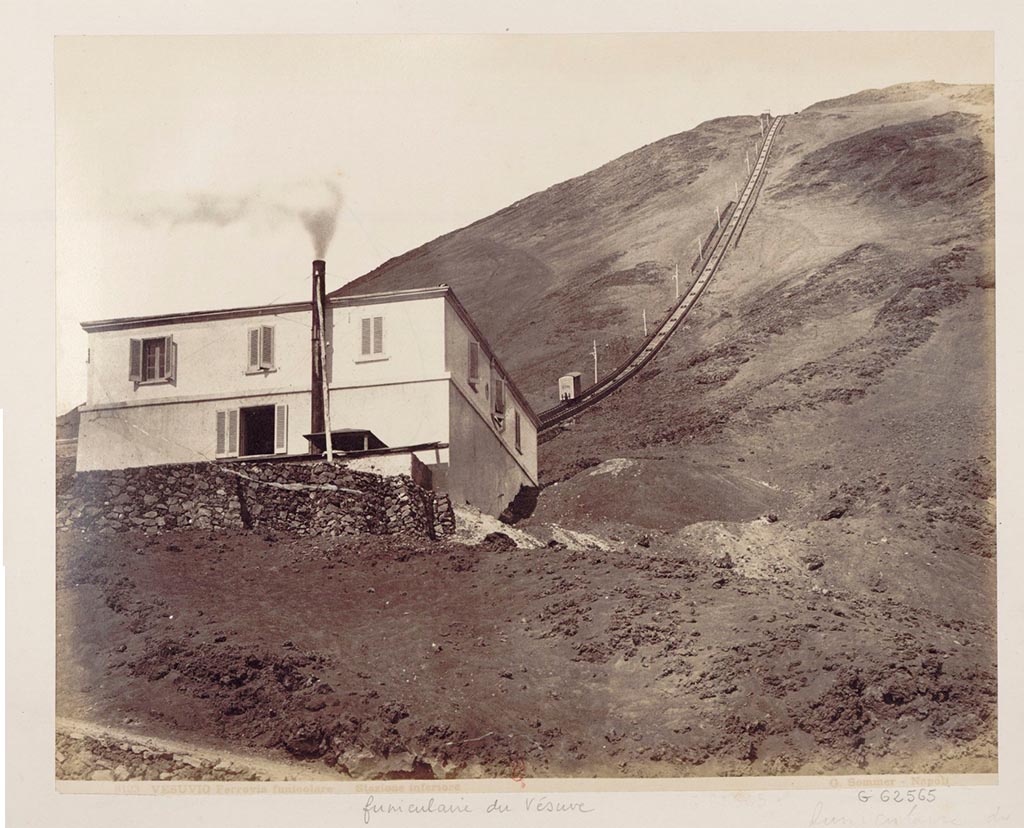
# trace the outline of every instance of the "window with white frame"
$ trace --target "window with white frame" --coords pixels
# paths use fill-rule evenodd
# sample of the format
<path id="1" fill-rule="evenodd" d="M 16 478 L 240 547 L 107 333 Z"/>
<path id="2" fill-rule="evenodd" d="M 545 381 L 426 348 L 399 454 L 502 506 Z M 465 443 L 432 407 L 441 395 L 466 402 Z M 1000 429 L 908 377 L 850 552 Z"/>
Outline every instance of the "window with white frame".
<path id="1" fill-rule="evenodd" d="M 360 359 L 367 359 L 382 358 L 384 354 L 384 320 L 382 316 L 374 316 L 372 317 L 362 317 L 361 324 Z"/>
<path id="2" fill-rule="evenodd" d="M 493 401 L 492 418 L 494 422 L 500 430 L 504 429 L 506 409 L 506 394 L 505 381 L 499 377 L 494 378 L 493 385 L 492 403 Z"/>
<path id="3" fill-rule="evenodd" d="M 260 373 L 275 370 L 275 330 L 273 326 L 262 325 L 248 329 L 247 344 L 247 373 Z"/>
<path id="4" fill-rule="evenodd" d="M 469 353 L 468 382 L 475 387 L 480 380 L 479 360 L 480 350 L 478 343 L 471 340 L 469 343 Z"/>
<path id="5" fill-rule="evenodd" d="M 143 383 L 174 382 L 176 378 L 176 346 L 171 335 L 158 337 L 130 339 L 129 380 L 138 384 Z"/>

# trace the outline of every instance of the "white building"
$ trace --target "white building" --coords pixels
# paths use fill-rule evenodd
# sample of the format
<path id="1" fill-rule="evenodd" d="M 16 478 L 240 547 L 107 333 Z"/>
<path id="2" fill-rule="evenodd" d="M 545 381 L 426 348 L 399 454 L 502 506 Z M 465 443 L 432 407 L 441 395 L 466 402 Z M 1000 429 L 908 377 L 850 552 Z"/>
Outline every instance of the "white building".
<path id="1" fill-rule="evenodd" d="M 537 485 L 537 418 L 449 287 L 326 298 L 324 332 L 332 444 L 346 451 L 341 461 L 384 472 L 426 466 L 434 489 L 449 492 L 454 504 L 469 503 L 496 515 L 513 499 L 522 485 Z M 211 460 L 310 455 L 313 415 L 311 327 L 313 303 L 308 302 L 108 320 L 82 323 L 89 336 L 88 401 L 81 411 L 77 467 L 80 471 Z"/>

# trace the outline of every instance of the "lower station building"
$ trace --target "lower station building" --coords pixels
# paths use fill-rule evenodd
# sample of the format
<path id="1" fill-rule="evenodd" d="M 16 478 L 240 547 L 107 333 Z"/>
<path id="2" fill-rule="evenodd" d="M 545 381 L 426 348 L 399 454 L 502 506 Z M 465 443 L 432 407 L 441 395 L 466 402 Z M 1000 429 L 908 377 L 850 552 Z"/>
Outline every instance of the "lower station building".
<path id="1" fill-rule="evenodd" d="M 537 486 L 537 417 L 449 286 L 360 295 L 324 297 L 321 281 L 322 316 L 317 317 L 316 276 L 323 277 L 323 262 L 314 262 L 314 301 L 308 302 L 83 322 L 89 337 L 88 393 L 80 414 L 77 468 L 82 471 L 198 461 L 321 456 L 327 446 L 323 402 L 325 389 L 332 446 L 340 462 L 383 474 L 410 473 L 423 485 L 448 493 L 455 505 L 466 503 L 496 515 L 526 486 Z M 318 375 L 318 326 L 323 332 L 323 370 Z"/>

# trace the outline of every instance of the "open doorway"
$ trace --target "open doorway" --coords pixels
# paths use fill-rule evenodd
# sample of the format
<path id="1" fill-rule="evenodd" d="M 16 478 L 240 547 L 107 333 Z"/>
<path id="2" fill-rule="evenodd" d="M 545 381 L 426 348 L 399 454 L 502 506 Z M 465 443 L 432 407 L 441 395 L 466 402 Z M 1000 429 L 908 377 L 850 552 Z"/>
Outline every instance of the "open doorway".
<path id="1" fill-rule="evenodd" d="M 275 406 L 271 405 L 240 408 L 239 456 L 273 455 L 275 450 L 274 444 L 275 438 Z"/>

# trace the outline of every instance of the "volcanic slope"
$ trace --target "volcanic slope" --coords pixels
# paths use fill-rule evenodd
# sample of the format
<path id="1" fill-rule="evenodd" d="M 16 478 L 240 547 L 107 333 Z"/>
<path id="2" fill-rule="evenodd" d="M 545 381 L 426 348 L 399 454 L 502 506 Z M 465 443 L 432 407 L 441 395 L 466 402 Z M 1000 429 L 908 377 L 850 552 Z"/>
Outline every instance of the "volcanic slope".
<path id="1" fill-rule="evenodd" d="M 553 435 L 541 447 L 543 489 L 530 522 L 557 522 L 620 534 L 652 531 L 652 547 L 727 561 L 732 573 L 792 592 L 779 616 L 799 625 L 812 601 L 856 598 L 859 618 L 874 630 L 844 652 L 811 642 L 810 635 L 790 636 L 793 676 L 813 686 L 820 669 L 837 678 L 809 704 L 823 712 L 841 696 L 847 712 L 862 708 L 878 683 L 902 674 L 913 657 L 940 658 L 948 676 L 965 677 L 983 704 L 970 712 L 928 694 L 887 694 L 885 706 L 903 717 L 919 716 L 929 735 L 907 740 L 890 728 L 871 738 L 859 724 L 846 722 L 868 754 L 943 759 L 970 742 L 979 768 L 994 769 L 995 657 L 994 224 L 991 87 L 906 84 L 818 104 L 787 118 L 773 152 L 768 177 L 752 219 L 705 295 L 658 359 L 632 383 Z M 736 627 L 734 644 L 742 648 L 786 639 L 762 619 Z M 770 695 L 771 688 L 754 681 L 747 702 Z M 910 681 L 922 679 L 920 668 L 909 668 Z"/>
<path id="2" fill-rule="evenodd" d="M 655 361 L 624 388 L 544 439 L 541 449 L 542 490 L 525 528 L 558 524 L 621 539 L 644 538 L 652 553 L 724 561 L 732 573 L 790 595 L 770 617 L 755 613 L 731 633 L 733 647 L 792 646 L 792 676 L 816 692 L 805 703 L 824 711 L 838 698 L 856 706 L 915 659 L 939 658 L 949 674 L 972 685 L 981 704 L 971 711 L 915 693 L 888 693 L 886 706 L 900 722 L 916 715 L 924 724 L 913 739 L 887 728 L 874 735 L 869 753 L 942 763 L 969 744 L 975 770 L 994 767 L 995 695 L 994 197 L 992 88 L 928 83 L 904 84 L 820 103 L 787 117 L 772 153 L 767 179 L 749 224 L 692 314 Z M 745 146 L 757 128 L 753 119 L 723 119 L 639 150 L 584 177 L 562 184 L 382 267 L 359 287 L 390 288 L 445 281 L 455 286 L 537 406 L 545 407 L 558 374 L 585 367 L 591 337 L 621 353 L 638 342 L 633 316 L 641 302 L 653 318 L 671 261 L 687 248 L 727 182 L 742 169 Z M 840 647 L 782 631 L 775 615 L 798 627 L 824 602 L 853 600 L 872 633 Z M 699 146 L 707 171 L 688 186 L 663 187 Z M 507 253 L 485 270 L 471 254 L 496 241 Z M 752 680 L 739 704 L 771 696 L 771 688 Z M 595 289 L 606 260 L 622 287 Z M 578 646 L 600 646 L 608 631 L 582 631 Z M 868 720 L 850 725 L 849 744 L 863 745 Z M 714 179 L 712 135 L 727 171 Z M 651 605 L 634 623 L 668 608 Z"/>
<path id="3" fill-rule="evenodd" d="M 583 367 L 594 338 L 601 343 L 601 361 L 609 366 L 625 358 L 642 340 L 641 309 L 645 307 L 650 320 L 665 314 L 674 300 L 673 271 L 678 260 L 681 282 L 687 278 L 697 253 L 696 237 L 707 238 L 715 226 L 715 207 L 724 210 L 745 179 L 747 153 L 753 163 L 759 130 L 757 117 L 728 117 L 714 120 L 633 151 L 591 172 L 527 197 L 492 215 L 391 260 L 334 293 L 346 294 L 450 284 L 519 385 L 538 409 L 557 403 L 557 376 Z"/>

